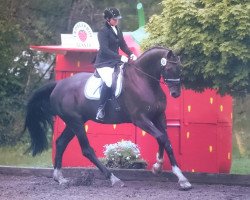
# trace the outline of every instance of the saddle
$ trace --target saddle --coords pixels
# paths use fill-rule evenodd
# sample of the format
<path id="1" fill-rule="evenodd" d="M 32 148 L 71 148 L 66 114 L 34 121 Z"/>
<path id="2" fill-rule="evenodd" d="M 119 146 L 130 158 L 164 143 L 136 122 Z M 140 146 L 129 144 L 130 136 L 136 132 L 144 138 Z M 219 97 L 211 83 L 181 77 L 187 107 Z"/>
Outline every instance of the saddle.
<path id="1" fill-rule="evenodd" d="M 88 99 L 93 100 L 99 100 L 100 98 L 101 89 L 103 82 L 100 76 L 97 71 L 96 69 L 95 71 L 91 77 L 87 80 L 84 90 L 85 97 Z M 123 74 L 123 65 L 117 67 L 115 67 L 115 70 L 113 74 L 112 81 L 112 91 L 116 91 L 114 93 L 116 98 L 118 98 L 120 95 L 122 90 Z"/>

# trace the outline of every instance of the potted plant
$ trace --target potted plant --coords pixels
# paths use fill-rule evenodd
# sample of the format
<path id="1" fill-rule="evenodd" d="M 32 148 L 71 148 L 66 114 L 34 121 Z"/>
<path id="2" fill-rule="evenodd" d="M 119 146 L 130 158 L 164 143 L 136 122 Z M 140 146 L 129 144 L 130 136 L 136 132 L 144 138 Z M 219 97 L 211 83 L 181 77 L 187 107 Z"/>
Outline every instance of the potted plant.
<path id="1" fill-rule="evenodd" d="M 103 163 L 108 167 L 113 168 L 137 169 L 145 169 L 147 166 L 147 164 L 141 157 L 140 151 L 137 145 L 130 141 L 128 141 L 122 140 L 122 141 L 112 144 L 108 144 L 104 146 L 104 152 L 105 158 L 102 159 Z"/>

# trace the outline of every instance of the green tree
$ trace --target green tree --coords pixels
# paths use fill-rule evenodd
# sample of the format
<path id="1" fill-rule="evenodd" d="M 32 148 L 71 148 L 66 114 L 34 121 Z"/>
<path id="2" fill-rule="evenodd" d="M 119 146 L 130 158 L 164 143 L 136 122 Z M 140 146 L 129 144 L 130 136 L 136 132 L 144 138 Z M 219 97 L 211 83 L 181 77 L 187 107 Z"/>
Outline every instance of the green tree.
<path id="1" fill-rule="evenodd" d="M 7 131 L 11 127 L 13 127 L 13 122 L 16 117 L 21 104 L 20 97 L 21 92 L 22 94 L 22 87 L 21 78 L 19 75 L 22 70 L 22 68 L 15 66 L 14 59 L 15 53 L 14 49 L 16 48 L 16 44 L 20 42 L 19 32 L 19 28 L 17 25 L 13 25 L 13 23 L 7 23 L 6 21 L 0 20 L 0 80 L 0 133 L 1 131 L 0 138 L 0 142 L 9 142 L 11 135 Z"/>
<path id="2" fill-rule="evenodd" d="M 43 34 L 49 29 L 45 26 L 43 21 L 31 21 L 37 18 L 29 12 L 31 7 L 31 1 L 26 2 L 22 0 L 18 1 L 10 0 L 12 1 L 2 0 L 0 6 L 0 10 L 1 14 L 0 19 L 0 144 L 4 144 L 13 143 L 18 137 L 18 135 L 22 130 L 25 101 L 29 88 L 33 87 L 32 82 L 35 82 L 30 80 L 31 75 L 35 81 L 37 74 L 34 68 L 33 52 L 29 51 L 29 44 L 35 43 L 39 41 L 44 41 L 49 39 L 50 32 Z"/>
<path id="3" fill-rule="evenodd" d="M 83 1 L 79 0 L 72 0 L 70 11 L 70 16 L 68 20 L 68 26 L 67 31 L 71 31 L 75 23 L 79 21 L 84 21 L 88 23 L 94 31 L 98 31 L 103 25 L 104 20 L 103 17 L 103 12 L 105 8 L 112 7 L 117 7 L 121 12 L 123 18 L 120 22 L 120 25 L 123 31 L 135 31 L 138 27 L 137 9 L 136 8 L 138 2 L 142 3 L 144 7 L 146 20 L 154 13 L 160 12 L 160 4 L 161 0 L 125 0 L 121 1 L 113 0 L 101 0 L 103 1 L 95 0 L 87 0 Z"/>
<path id="4" fill-rule="evenodd" d="M 162 5 L 163 9 L 161 13 L 152 17 L 146 27 L 147 32 L 151 34 L 144 43 L 142 47 L 147 48 L 156 44 L 169 47 L 181 54 L 183 65 L 183 82 L 185 87 L 201 91 L 205 88 L 210 88 L 217 89 L 219 93 L 224 94 L 226 93 L 235 96 L 241 96 L 250 92 L 250 5 L 248 0 L 226 0 L 222 1 L 212 0 L 163 0 Z"/>

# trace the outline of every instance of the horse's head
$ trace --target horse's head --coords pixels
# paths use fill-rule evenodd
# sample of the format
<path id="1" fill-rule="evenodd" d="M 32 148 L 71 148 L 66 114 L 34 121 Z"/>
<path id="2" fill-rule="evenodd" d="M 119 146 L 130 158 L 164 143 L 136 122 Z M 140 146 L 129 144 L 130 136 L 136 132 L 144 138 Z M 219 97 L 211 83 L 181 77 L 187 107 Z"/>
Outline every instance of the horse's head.
<path id="1" fill-rule="evenodd" d="M 134 66 L 134 68 L 144 74 L 146 78 L 152 81 L 152 83 L 157 83 L 154 81 L 160 82 L 160 76 L 162 76 L 164 80 L 164 82 L 168 85 L 170 92 L 171 96 L 175 98 L 179 97 L 181 92 L 181 88 L 180 75 L 181 74 L 180 65 L 181 63 L 179 57 L 174 54 L 172 50 L 167 49 L 163 47 L 154 47 L 144 52 L 131 66 Z"/>
<path id="2" fill-rule="evenodd" d="M 168 85 L 170 92 L 171 96 L 172 96 L 175 98 L 179 97 L 181 92 L 181 88 L 180 75 L 181 72 L 180 67 L 180 61 L 179 57 L 175 55 L 172 51 L 173 50 L 168 50 L 168 52 L 161 58 L 161 62 L 162 70 L 161 74 L 163 78 L 165 83 Z"/>

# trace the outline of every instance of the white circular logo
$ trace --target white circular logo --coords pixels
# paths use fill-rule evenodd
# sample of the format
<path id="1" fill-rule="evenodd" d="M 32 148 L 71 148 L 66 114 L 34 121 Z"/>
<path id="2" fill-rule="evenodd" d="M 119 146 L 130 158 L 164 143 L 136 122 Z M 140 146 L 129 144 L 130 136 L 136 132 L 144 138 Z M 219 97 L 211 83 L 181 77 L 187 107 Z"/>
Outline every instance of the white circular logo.
<path id="1" fill-rule="evenodd" d="M 138 10 L 142 8 L 142 3 L 138 3 L 137 6 L 137 8 Z"/>
<path id="2" fill-rule="evenodd" d="M 161 64 L 162 66 L 166 66 L 167 62 L 166 58 L 162 58 L 161 60 Z"/>
<path id="3" fill-rule="evenodd" d="M 93 38 L 93 34 L 92 30 L 88 24 L 84 22 L 77 22 L 73 28 L 73 37 L 75 37 L 76 41 L 78 47 L 90 47 L 91 45 L 91 39 Z"/>

